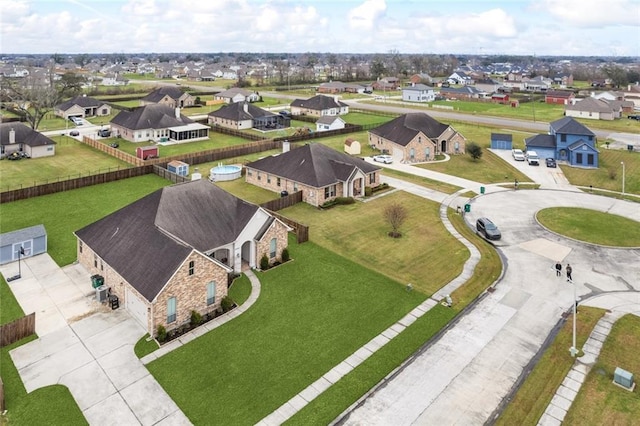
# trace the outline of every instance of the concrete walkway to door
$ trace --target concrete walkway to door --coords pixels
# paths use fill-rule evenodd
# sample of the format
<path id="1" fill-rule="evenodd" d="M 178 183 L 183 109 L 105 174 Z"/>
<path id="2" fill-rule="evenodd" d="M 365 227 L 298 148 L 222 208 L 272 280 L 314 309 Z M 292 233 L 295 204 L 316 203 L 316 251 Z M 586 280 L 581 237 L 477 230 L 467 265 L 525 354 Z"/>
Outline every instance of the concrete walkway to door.
<path id="1" fill-rule="evenodd" d="M 145 330 L 122 308 L 115 310 L 108 309 L 95 301 L 95 291 L 91 288 L 90 275 L 80 264 L 59 268 L 47 253 L 23 260 L 21 266 L 22 278 L 10 283 L 16 299 L 26 313 L 36 312 L 36 330 L 40 337 L 9 352 L 28 393 L 45 386 L 59 384 L 67 386 L 90 425 L 187 425 L 191 423 L 135 355 L 133 349 L 137 341 L 145 334 Z M 16 264 L 0 267 L 2 274 L 15 275 Z"/>

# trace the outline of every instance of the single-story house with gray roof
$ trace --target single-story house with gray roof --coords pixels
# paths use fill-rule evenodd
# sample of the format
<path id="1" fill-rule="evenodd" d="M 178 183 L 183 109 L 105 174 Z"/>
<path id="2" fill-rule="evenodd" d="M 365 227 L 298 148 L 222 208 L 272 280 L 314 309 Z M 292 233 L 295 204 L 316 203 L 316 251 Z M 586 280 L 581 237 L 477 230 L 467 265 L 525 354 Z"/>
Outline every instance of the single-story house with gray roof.
<path id="1" fill-rule="evenodd" d="M 409 163 L 431 161 L 435 159 L 435 155 L 442 154 L 465 154 L 466 138 L 449 125 L 440 122 L 425 113 L 409 113 L 400 116 L 368 132 L 370 146 L 393 156 L 395 160 Z"/>
<path id="2" fill-rule="evenodd" d="M 240 272 L 243 267 L 258 267 L 263 256 L 267 257 L 270 263 L 281 260 L 282 250 L 288 246 L 287 235 L 290 228 L 261 207 L 239 199 L 206 180 L 197 180 L 164 187 L 75 232 L 77 239 L 77 259 L 90 273 L 104 276 L 104 284 L 108 286 L 134 318 L 140 322 L 151 335 L 155 335 L 160 324 L 168 330 L 189 322 L 192 310 L 205 315 L 219 308 L 222 298 L 227 295 L 228 275 L 232 272 Z"/>
<path id="3" fill-rule="evenodd" d="M 31 158 L 37 158 L 55 155 L 55 148 L 56 142 L 41 133 L 36 131 L 24 124 L 19 122 L 9 122 L 5 123 L 0 123 L 0 158 L 3 158 L 15 152 L 20 152 L 24 153 Z"/>
<path id="4" fill-rule="evenodd" d="M 255 128 L 259 130 L 269 130 L 285 128 L 290 126 L 290 118 L 264 110 L 247 102 L 237 102 L 222 106 L 221 108 L 208 114 L 208 122 L 210 125 L 223 127 L 240 130 Z"/>
<path id="5" fill-rule="evenodd" d="M 129 111 L 122 110 L 110 122 L 112 134 L 132 142 L 144 142 L 148 141 L 161 142 L 171 141 L 176 142 L 189 142 L 208 139 L 210 127 L 196 122 L 181 114 L 179 108 L 173 108 L 164 104 L 152 104 Z"/>
<path id="6" fill-rule="evenodd" d="M 276 192 L 286 191 L 290 193 L 302 191 L 303 201 L 317 207 L 338 197 L 349 197 L 360 198 L 365 196 L 365 187 L 374 187 L 380 185 L 380 167 L 366 162 L 360 158 L 355 157 L 339 152 L 320 143 L 311 143 L 277 155 L 269 156 L 247 164 L 245 178 L 246 182 Z"/>
<path id="7" fill-rule="evenodd" d="M 67 119 L 71 117 L 80 117 L 82 118 L 96 116 L 106 116 L 111 114 L 111 106 L 107 103 L 91 97 L 83 96 L 78 96 L 60 104 L 55 107 L 55 115 Z"/>
<path id="8" fill-rule="evenodd" d="M 321 95 L 317 95 L 308 99 L 295 99 L 290 105 L 292 115 L 309 115 L 321 117 L 322 116 L 330 116 L 343 115 L 348 113 L 349 109 L 348 105 L 329 96 Z"/>
<path id="9" fill-rule="evenodd" d="M 151 92 L 140 100 L 140 105 L 142 106 L 154 104 L 162 104 L 172 108 L 182 108 L 195 105 L 195 98 L 187 92 L 184 92 L 179 88 L 171 86 L 161 86 L 161 87 Z"/>

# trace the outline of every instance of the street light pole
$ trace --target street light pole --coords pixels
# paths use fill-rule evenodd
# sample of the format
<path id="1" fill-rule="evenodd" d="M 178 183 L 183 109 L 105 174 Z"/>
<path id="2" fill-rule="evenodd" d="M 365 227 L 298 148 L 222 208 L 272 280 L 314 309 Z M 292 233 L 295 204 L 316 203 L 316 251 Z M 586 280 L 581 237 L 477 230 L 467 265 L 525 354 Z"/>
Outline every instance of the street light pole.
<path id="1" fill-rule="evenodd" d="M 577 309 L 576 286 L 575 282 L 573 282 L 573 328 L 572 347 L 570 348 L 570 352 L 571 356 L 575 358 L 578 352 L 577 348 L 576 347 L 576 323 Z"/>
<path id="2" fill-rule="evenodd" d="M 622 168 L 622 196 L 624 199 L 625 193 L 625 163 L 623 162 L 621 162 Z"/>

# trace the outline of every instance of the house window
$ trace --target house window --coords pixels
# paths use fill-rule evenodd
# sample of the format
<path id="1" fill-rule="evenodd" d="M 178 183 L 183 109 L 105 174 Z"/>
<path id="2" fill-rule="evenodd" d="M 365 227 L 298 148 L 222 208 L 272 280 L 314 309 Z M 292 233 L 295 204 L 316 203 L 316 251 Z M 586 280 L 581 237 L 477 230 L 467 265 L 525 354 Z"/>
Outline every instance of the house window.
<path id="1" fill-rule="evenodd" d="M 567 140 L 566 136 L 568 135 L 565 134 L 561 134 L 561 142 L 566 142 Z"/>
<path id="2" fill-rule="evenodd" d="M 270 242 L 270 258 L 272 258 L 272 259 L 276 257 L 277 245 L 277 240 L 276 238 L 272 238 Z"/>
<path id="3" fill-rule="evenodd" d="M 411 160 L 415 160 L 415 150 L 416 149 L 412 148 L 410 150 L 410 158 Z"/>
<path id="4" fill-rule="evenodd" d="M 279 188 L 281 185 L 281 178 L 278 177 L 276 183 L 276 184 Z"/>
<path id="5" fill-rule="evenodd" d="M 430 158 L 430 149 L 428 146 L 425 150 L 425 158 L 428 159 Z"/>
<path id="6" fill-rule="evenodd" d="M 328 198 L 334 197 L 336 194 L 336 185 L 332 185 L 325 188 L 325 199 Z"/>
<path id="7" fill-rule="evenodd" d="M 83 251 L 83 243 L 80 239 L 79 241 L 79 252 L 82 253 Z"/>
<path id="8" fill-rule="evenodd" d="M 583 162 L 583 154 L 581 153 L 577 153 L 576 156 L 576 162 L 580 164 L 584 163 Z"/>
<path id="9" fill-rule="evenodd" d="M 190 261 L 189 264 L 189 268 L 188 272 L 189 276 L 190 276 L 194 275 L 195 267 L 195 261 Z"/>
<path id="10" fill-rule="evenodd" d="M 213 305 L 215 302 L 216 285 L 214 281 L 207 283 L 207 306 Z"/>
<path id="11" fill-rule="evenodd" d="M 590 165 L 594 165 L 594 155 L 592 154 L 588 154 L 587 157 L 587 164 Z"/>
<path id="12" fill-rule="evenodd" d="M 176 297 L 172 297 L 168 299 L 167 304 L 167 323 L 171 323 L 175 321 L 177 316 L 176 314 L 177 306 L 177 302 Z"/>
<path id="13" fill-rule="evenodd" d="M 100 268 L 103 272 L 104 269 L 104 266 L 102 260 L 100 262 Z"/>
<path id="14" fill-rule="evenodd" d="M 94 266 L 96 269 L 98 264 L 97 261 L 97 255 L 94 254 Z"/>
<path id="15" fill-rule="evenodd" d="M 270 175 L 267 175 L 267 183 L 269 184 L 271 183 L 271 179 Z"/>
<path id="16" fill-rule="evenodd" d="M 105 108 L 103 108 L 101 114 L 104 115 L 108 115 L 108 110 Z"/>
<path id="17" fill-rule="evenodd" d="M 261 180 L 261 177 L 260 172 L 257 172 L 257 180 Z"/>
<path id="18" fill-rule="evenodd" d="M 369 176 L 369 182 L 370 184 L 374 184 L 375 182 L 375 173 L 370 173 Z"/>
<path id="19" fill-rule="evenodd" d="M 249 177 L 253 176 L 253 172 L 250 170 L 247 171 L 248 176 L 251 176 Z"/>
<path id="20" fill-rule="evenodd" d="M 293 185 L 293 190 L 294 192 L 298 191 L 298 187 L 297 182 L 294 182 Z"/>
<path id="21" fill-rule="evenodd" d="M 418 138 L 418 143 L 422 143 L 422 139 L 420 135 Z"/>

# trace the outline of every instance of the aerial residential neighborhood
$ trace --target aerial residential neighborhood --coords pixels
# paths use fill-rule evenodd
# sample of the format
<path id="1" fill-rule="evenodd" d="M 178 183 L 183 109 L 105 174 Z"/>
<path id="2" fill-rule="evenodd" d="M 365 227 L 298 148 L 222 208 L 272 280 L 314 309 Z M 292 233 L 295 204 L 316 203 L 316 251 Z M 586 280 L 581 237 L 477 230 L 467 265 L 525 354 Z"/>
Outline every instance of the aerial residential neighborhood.
<path id="1" fill-rule="evenodd" d="M 638 42 L 640 4 L 632 0 L 616 0 L 592 13 L 582 3 L 520 2 L 409 2 L 366 0 L 355 2 L 194 2 L 117 0 L 112 2 L 14 2 L 3 17 L 0 76 L 0 425 L 286 424 L 325 425 L 636 424 L 640 366 L 640 53 Z"/>

